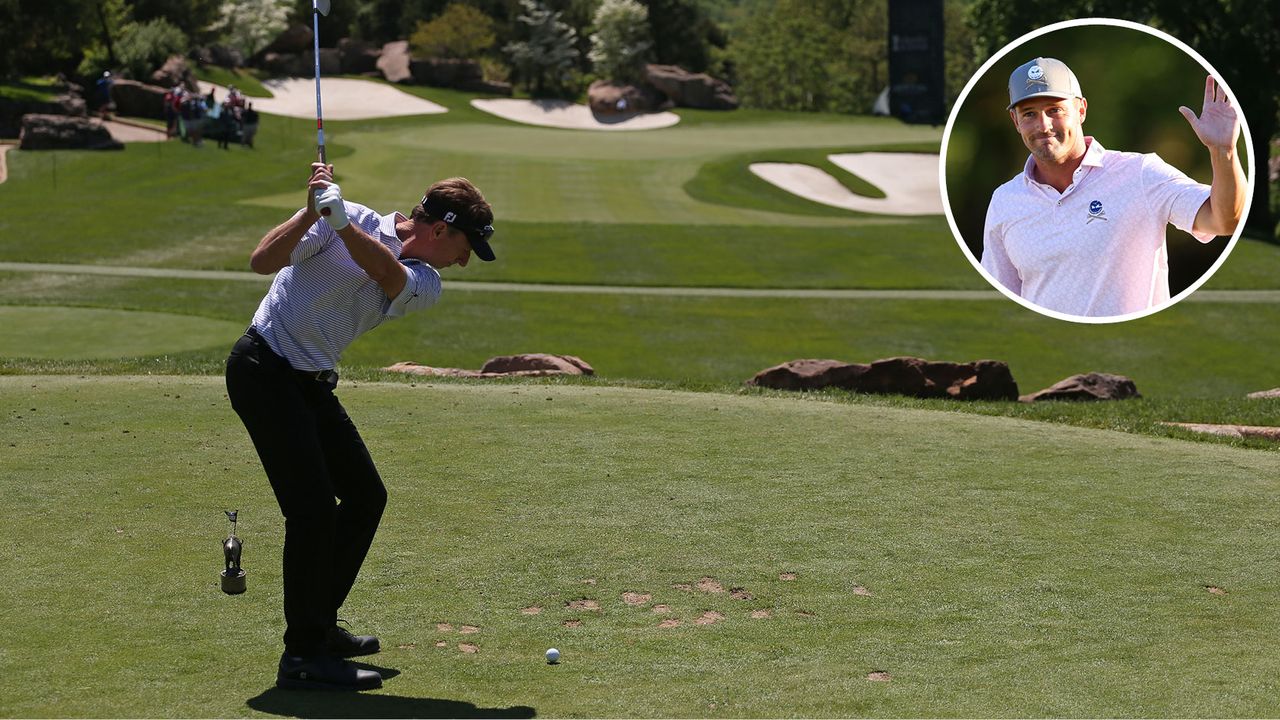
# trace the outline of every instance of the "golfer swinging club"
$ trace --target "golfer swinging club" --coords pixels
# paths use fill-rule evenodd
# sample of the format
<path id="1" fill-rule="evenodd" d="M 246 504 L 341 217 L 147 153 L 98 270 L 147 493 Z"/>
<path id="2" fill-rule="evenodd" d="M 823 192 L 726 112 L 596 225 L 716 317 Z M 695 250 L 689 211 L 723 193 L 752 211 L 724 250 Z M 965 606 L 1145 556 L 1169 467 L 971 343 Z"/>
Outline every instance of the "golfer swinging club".
<path id="1" fill-rule="evenodd" d="M 358 690 L 381 686 L 379 673 L 358 668 L 345 659 L 380 652 L 379 640 L 372 636 L 356 636 L 337 626 L 338 615 L 375 535 L 388 495 L 359 432 L 334 394 L 339 379 L 334 369 L 344 349 L 359 336 L 385 321 L 435 304 L 441 293 L 440 267 L 466 266 L 472 253 L 491 262 L 492 209 L 476 187 L 464 178 L 453 178 L 434 183 L 408 217 L 398 213 L 382 215 L 365 206 L 344 201 L 329 164 L 313 163 L 305 208 L 266 234 L 252 253 L 250 265 L 260 275 L 279 271 L 245 333 L 234 346 L 227 361 L 226 382 L 231 403 L 250 434 L 285 519 L 283 566 L 285 635 L 276 683 L 281 688 Z"/>
<path id="2" fill-rule="evenodd" d="M 1120 316 L 1158 306 L 1170 300 L 1165 227 L 1168 222 L 1206 244 L 1218 235 L 1232 235 L 1240 221 L 1245 202 L 1246 179 L 1235 148 L 1240 129 L 1237 113 L 1212 77 L 1206 78 L 1202 111 L 1198 118 L 1190 108 L 1178 108 L 1211 155 L 1212 186 L 1197 183 L 1155 155 L 1106 150 L 1095 138 L 1082 134 L 1088 106 L 1076 77 L 1063 61 L 1038 57 L 1018 67 L 1010 76 L 1008 112 L 1030 154 L 1021 173 L 995 190 L 987 212 L 982 267 L 1007 289 L 1044 308 L 1075 316 Z"/>

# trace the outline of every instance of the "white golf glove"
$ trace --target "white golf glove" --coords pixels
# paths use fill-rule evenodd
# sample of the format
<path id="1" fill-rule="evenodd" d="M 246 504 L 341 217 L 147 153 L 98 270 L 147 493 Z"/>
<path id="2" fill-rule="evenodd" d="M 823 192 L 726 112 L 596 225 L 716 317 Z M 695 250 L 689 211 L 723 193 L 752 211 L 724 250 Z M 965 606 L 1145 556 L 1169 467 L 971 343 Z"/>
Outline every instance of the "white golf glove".
<path id="1" fill-rule="evenodd" d="M 317 193 L 315 200 L 316 210 L 320 212 L 323 218 L 335 231 L 347 226 L 349 222 L 345 211 L 345 207 L 339 186 L 331 182 L 327 187 Z M 323 211 L 330 210 L 327 214 Z"/>

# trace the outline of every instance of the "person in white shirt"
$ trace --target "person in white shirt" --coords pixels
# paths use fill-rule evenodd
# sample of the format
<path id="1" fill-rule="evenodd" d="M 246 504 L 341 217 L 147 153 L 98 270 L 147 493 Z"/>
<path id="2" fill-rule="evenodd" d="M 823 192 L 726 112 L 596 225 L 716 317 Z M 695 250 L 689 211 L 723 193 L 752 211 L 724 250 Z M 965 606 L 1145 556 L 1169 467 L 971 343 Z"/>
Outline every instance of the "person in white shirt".
<path id="1" fill-rule="evenodd" d="M 1167 302 L 1170 298 L 1165 226 L 1171 223 L 1203 242 L 1234 233 L 1244 211 L 1247 182 L 1235 148 L 1240 129 L 1238 115 L 1213 77 L 1206 78 L 1202 111 L 1198 117 L 1189 107 L 1178 108 L 1211 155 L 1212 186 L 1195 182 L 1153 154 L 1108 151 L 1095 139 L 1082 133 L 1088 107 L 1075 74 L 1060 60 L 1040 57 L 1023 64 L 1010 75 L 1008 112 L 1030 154 L 1021 173 L 996 189 L 987 210 L 981 267 L 1009 291 L 1044 309 L 1080 317 L 1114 317 L 1140 312 Z"/>
<path id="2" fill-rule="evenodd" d="M 359 336 L 387 320 L 433 305 L 441 294 L 440 268 L 467 265 L 472 253 L 492 262 L 493 211 L 474 184 L 460 177 L 434 183 L 408 217 L 396 212 L 382 215 L 362 205 L 343 201 L 339 186 L 332 182 L 332 167 L 315 162 L 308 185 L 307 206 L 266 234 L 250 257 L 250 266 L 260 274 L 278 273 L 245 334 L 236 342 L 226 363 L 228 397 L 252 439 L 286 522 L 283 553 L 284 649 L 277 672 L 277 686 L 290 689 L 359 690 L 380 687 L 382 678 L 376 671 L 358 667 L 346 658 L 380 652 L 380 641 L 375 636 L 357 636 L 337 626 L 338 615 L 374 538 L 387 500 L 386 490 L 361 436 L 334 393 L 339 379 L 334 369 L 344 349 Z"/>

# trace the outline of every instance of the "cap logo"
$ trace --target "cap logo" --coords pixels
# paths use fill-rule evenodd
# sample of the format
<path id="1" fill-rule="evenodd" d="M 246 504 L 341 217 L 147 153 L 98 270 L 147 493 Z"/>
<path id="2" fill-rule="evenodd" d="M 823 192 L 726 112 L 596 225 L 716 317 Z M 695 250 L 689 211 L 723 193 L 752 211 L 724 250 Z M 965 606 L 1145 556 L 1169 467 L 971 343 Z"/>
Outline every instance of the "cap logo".
<path id="1" fill-rule="evenodd" d="M 457 219 L 456 213 L 451 211 L 447 211 L 444 215 L 444 221 L 447 223 L 452 223 Z"/>
<path id="2" fill-rule="evenodd" d="M 1038 65 L 1032 65 L 1028 71 L 1028 78 L 1031 80 L 1041 80 L 1044 75 L 1043 69 Z"/>

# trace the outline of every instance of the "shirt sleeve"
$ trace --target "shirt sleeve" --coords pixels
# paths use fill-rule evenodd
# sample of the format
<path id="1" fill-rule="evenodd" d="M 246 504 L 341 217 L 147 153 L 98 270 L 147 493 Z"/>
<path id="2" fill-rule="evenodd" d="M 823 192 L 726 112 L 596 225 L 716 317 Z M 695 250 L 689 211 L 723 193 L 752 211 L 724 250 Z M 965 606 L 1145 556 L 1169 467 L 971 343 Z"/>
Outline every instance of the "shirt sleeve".
<path id="1" fill-rule="evenodd" d="M 328 223 L 320 219 L 308 229 L 290 254 L 290 265 L 295 265 L 317 254 L 326 248 L 337 236 Z"/>
<path id="2" fill-rule="evenodd" d="M 1157 155 L 1153 153 L 1144 156 L 1142 173 L 1145 192 L 1149 206 L 1162 225 L 1168 223 L 1190 234 L 1202 243 L 1207 243 L 1217 236 L 1210 233 L 1194 232 L 1193 227 L 1196 214 L 1210 195 L 1211 186 L 1196 182 L 1177 169 L 1165 162 Z"/>
<path id="3" fill-rule="evenodd" d="M 998 198 L 993 196 L 986 218 L 984 228 L 983 252 L 981 262 L 982 268 L 1004 287 L 1018 295 L 1022 296 L 1022 280 L 1020 274 L 1010 259 L 1005 245 L 1003 226 L 997 219 L 996 205 Z"/>
<path id="4" fill-rule="evenodd" d="M 389 318 L 400 317 L 410 312 L 430 307 L 437 302 L 442 292 L 441 278 L 437 270 L 424 262 L 410 259 L 401 261 L 407 272 L 406 285 L 396 298 L 389 300 L 384 310 L 384 315 Z"/>

